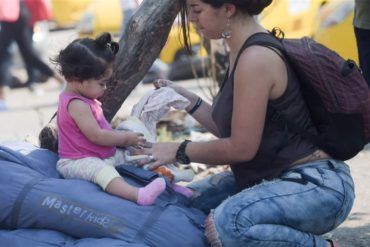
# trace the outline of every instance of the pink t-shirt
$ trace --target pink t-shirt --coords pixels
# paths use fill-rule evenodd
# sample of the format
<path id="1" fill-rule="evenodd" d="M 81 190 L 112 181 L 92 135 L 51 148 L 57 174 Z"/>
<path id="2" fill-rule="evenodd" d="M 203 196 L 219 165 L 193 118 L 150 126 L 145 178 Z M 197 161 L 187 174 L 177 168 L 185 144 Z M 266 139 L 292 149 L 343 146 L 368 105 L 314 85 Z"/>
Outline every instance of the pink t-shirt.
<path id="1" fill-rule="evenodd" d="M 104 146 L 95 144 L 89 141 L 81 131 L 71 116 L 68 111 L 68 105 L 72 99 L 79 99 L 89 105 L 94 116 L 99 126 L 103 129 L 112 130 L 111 126 L 105 118 L 101 107 L 101 103 L 97 100 L 92 100 L 82 96 L 65 92 L 60 94 L 59 99 L 57 116 L 58 134 L 58 151 L 60 158 L 77 159 L 88 157 L 97 157 L 103 159 L 113 156 L 116 151 L 116 147 Z"/>

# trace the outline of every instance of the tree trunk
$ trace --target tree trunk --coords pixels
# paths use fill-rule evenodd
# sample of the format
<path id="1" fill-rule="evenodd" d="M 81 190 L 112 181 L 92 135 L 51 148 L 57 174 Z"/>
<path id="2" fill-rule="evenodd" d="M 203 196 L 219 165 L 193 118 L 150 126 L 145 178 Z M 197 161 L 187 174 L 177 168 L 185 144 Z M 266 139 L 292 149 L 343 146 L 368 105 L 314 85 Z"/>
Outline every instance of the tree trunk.
<path id="1" fill-rule="evenodd" d="M 120 41 L 120 49 L 117 55 L 114 65 L 114 73 L 105 93 L 100 99 L 102 103 L 104 114 L 108 121 L 111 121 L 124 102 L 131 92 L 143 78 L 155 60 L 159 55 L 167 39 L 170 30 L 175 18 L 179 11 L 179 0 L 144 0 L 128 24 L 124 36 Z"/>

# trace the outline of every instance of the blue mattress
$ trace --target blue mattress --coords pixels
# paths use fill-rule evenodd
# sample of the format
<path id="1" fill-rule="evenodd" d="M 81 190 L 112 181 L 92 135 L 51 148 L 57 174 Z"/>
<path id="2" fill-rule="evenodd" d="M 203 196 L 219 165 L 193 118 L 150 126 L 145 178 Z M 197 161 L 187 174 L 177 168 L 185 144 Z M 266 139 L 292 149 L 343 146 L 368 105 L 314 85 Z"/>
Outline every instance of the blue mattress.
<path id="1" fill-rule="evenodd" d="M 169 189 L 159 197 L 154 206 L 140 206 L 135 203 L 105 193 L 96 185 L 86 181 L 75 179 L 61 179 L 55 168 L 57 155 L 47 150 L 41 149 L 24 142 L 2 142 L 0 148 L 0 246 L 9 246 L 10 242 L 12 246 L 136 246 L 185 247 L 194 246 L 198 247 L 207 246 L 204 234 L 203 222 L 206 216 L 198 210 L 187 206 L 189 202 L 181 195 L 174 192 Z M 124 165 L 118 169 L 128 182 L 138 185 L 156 174 L 136 168 L 132 172 L 130 167 Z M 134 172 L 134 176 L 129 175 Z"/>

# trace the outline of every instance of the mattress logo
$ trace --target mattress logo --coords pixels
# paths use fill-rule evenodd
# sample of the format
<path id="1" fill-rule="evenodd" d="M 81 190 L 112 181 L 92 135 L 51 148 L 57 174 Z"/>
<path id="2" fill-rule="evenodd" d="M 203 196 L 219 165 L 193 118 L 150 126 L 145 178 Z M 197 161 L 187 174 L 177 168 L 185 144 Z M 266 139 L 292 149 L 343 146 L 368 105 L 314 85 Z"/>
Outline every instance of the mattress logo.
<path id="1" fill-rule="evenodd" d="M 78 219 L 91 224 L 97 225 L 101 227 L 106 228 L 112 227 L 112 218 L 103 213 L 99 213 L 94 210 L 84 207 L 80 206 L 75 203 L 71 202 L 67 202 L 53 196 L 47 196 L 42 202 L 40 206 L 45 207 L 61 215 L 66 216 L 73 217 L 74 219 Z"/>

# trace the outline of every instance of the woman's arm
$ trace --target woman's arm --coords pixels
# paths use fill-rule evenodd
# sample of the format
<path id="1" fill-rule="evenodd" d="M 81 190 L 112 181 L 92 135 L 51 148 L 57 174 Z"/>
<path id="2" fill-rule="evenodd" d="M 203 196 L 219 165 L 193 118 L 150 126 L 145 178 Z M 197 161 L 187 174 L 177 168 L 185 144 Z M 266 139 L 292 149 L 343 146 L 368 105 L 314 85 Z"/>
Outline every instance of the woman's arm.
<path id="1" fill-rule="evenodd" d="M 285 66 L 279 57 L 271 51 L 263 47 L 256 46 L 248 49 L 241 56 L 234 75 L 234 96 L 231 133 L 231 137 L 204 142 L 192 142 L 187 145 L 186 152 L 191 161 L 201 163 L 214 165 L 234 163 L 253 159 L 259 147 L 262 136 L 267 108 L 268 100 L 281 96 L 286 87 L 286 70 Z M 162 164 L 174 162 L 179 143 L 159 143 L 153 145 L 152 149 L 146 149 L 145 152 L 154 156 L 158 160 L 152 164 L 155 166 Z"/>

